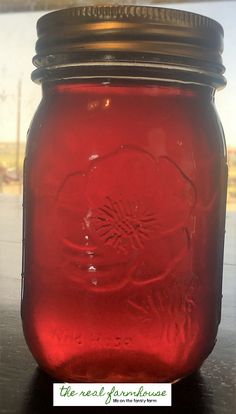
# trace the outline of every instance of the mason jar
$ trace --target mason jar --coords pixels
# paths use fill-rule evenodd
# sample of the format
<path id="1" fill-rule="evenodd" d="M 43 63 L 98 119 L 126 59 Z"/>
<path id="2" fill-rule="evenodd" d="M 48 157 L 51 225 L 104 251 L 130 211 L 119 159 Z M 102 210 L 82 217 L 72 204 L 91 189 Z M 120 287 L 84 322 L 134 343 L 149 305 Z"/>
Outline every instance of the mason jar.
<path id="1" fill-rule="evenodd" d="M 215 91 L 225 85 L 222 60 L 223 28 L 216 22 L 206 17 L 182 11 L 146 6 L 117 5 L 79 7 L 57 11 L 41 17 L 37 23 L 38 38 L 32 79 L 42 85 L 43 96 L 29 130 L 25 162 L 24 193 L 24 234 L 22 296 L 22 314 L 24 334 L 30 350 L 41 368 L 58 380 L 78 382 L 173 382 L 196 371 L 213 349 L 220 320 L 227 166 L 225 145 L 222 128 L 214 104 Z"/>

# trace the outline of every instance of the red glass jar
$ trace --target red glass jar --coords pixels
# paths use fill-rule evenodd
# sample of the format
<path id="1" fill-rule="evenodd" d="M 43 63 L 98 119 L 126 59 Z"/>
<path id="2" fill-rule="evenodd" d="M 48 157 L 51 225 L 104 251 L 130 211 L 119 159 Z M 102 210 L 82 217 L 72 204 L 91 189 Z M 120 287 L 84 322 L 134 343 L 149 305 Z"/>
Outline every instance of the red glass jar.
<path id="1" fill-rule="evenodd" d="M 223 133 L 214 105 L 214 91 L 225 83 L 221 59 L 223 31 L 217 23 L 204 17 L 184 12 L 161 8 L 126 6 L 101 6 L 70 9 L 48 14 L 38 21 L 37 66 L 32 78 L 43 83 L 43 98 L 34 118 L 29 133 L 25 164 L 24 209 L 24 250 L 22 315 L 24 332 L 30 350 L 41 367 L 54 377 L 65 381 L 100 382 L 149 382 L 174 381 L 197 370 L 214 346 L 220 317 L 226 183 L 227 173 Z"/>

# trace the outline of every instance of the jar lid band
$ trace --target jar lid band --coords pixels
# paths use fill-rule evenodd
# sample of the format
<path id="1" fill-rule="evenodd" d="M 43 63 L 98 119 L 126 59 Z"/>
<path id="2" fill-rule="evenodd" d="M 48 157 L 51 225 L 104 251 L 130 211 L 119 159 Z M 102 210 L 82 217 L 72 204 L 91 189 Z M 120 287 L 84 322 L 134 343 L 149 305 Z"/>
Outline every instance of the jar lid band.
<path id="1" fill-rule="evenodd" d="M 197 14 L 172 9 L 146 6 L 119 5 L 115 6 L 85 6 L 61 10 L 47 14 L 39 19 L 37 25 L 38 39 L 36 45 L 36 55 L 32 61 L 37 68 L 32 75 L 33 80 L 39 82 L 44 80 L 67 79 L 86 76 L 84 68 L 88 69 L 90 77 L 120 77 L 165 79 L 167 73 L 169 78 L 173 80 L 207 84 L 217 88 L 224 86 L 226 81 L 223 75 L 225 69 L 222 62 L 223 40 L 223 30 L 220 24 L 213 20 Z"/>

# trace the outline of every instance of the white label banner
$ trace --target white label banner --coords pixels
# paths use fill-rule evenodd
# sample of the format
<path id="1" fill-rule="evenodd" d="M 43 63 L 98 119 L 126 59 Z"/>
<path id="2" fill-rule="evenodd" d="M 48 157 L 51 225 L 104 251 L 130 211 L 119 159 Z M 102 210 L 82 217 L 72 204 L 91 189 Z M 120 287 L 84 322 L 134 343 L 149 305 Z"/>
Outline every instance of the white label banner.
<path id="1" fill-rule="evenodd" d="M 53 405 L 56 406 L 146 406 L 171 406 L 171 384 L 167 383 L 88 383 L 53 383 Z"/>

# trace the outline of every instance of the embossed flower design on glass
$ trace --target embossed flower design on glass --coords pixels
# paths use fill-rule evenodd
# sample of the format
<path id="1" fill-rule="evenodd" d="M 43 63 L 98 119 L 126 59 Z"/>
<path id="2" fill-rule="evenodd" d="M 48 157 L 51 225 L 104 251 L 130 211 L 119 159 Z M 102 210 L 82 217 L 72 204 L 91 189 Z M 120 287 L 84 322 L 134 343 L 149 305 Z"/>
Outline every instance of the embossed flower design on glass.
<path id="1" fill-rule="evenodd" d="M 131 284 L 142 285 L 147 285 L 167 277 L 178 262 L 182 260 L 189 248 L 191 214 L 195 201 L 195 190 L 193 184 L 178 166 L 168 158 L 163 156 L 156 159 L 151 155 L 143 150 L 126 146 L 104 157 L 94 157 L 87 170 L 73 173 L 66 177 L 58 192 L 57 201 L 57 219 L 59 235 L 62 242 L 62 254 L 71 278 L 85 288 L 95 291 L 112 291 Z"/>

